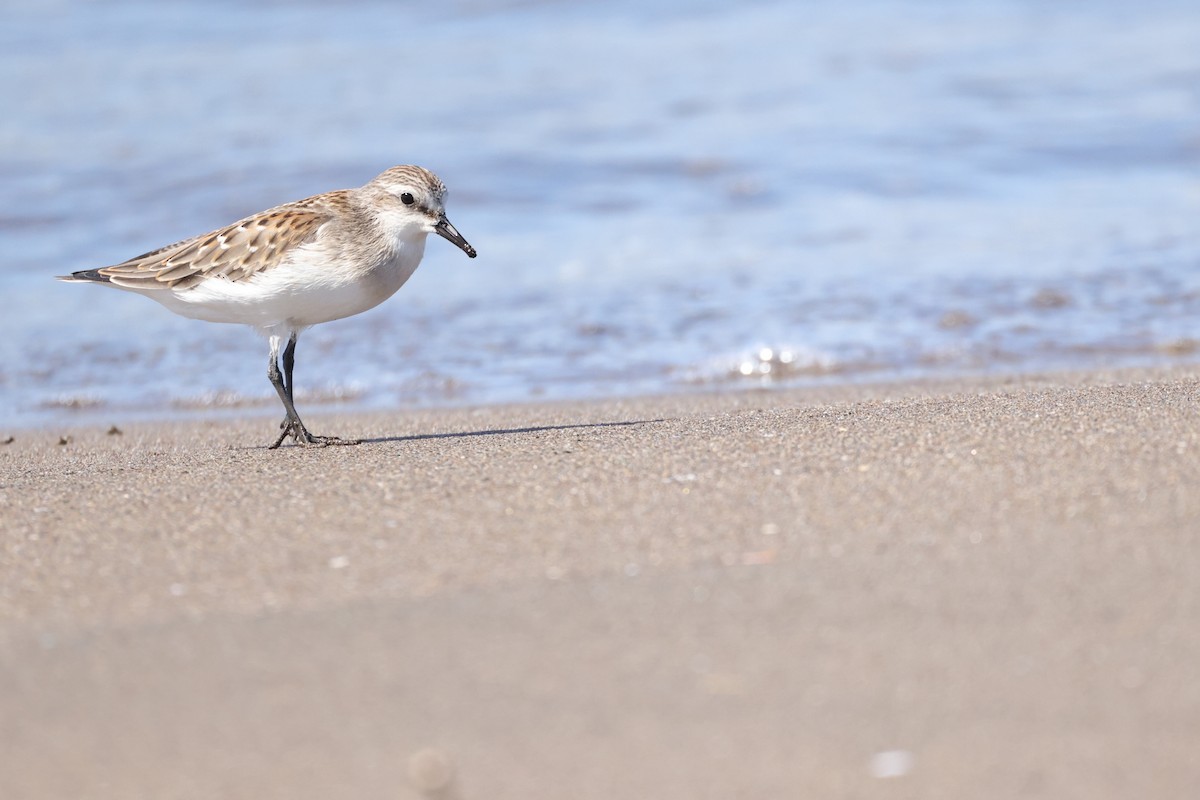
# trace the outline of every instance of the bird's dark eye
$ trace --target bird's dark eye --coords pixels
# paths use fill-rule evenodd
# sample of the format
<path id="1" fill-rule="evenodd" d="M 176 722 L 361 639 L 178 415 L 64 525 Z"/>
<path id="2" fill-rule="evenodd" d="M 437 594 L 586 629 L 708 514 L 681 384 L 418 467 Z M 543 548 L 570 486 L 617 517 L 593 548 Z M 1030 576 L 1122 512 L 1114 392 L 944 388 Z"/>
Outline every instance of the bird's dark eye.
<path id="1" fill-rule="evenodd" d="M 400 198 L 403 204 L 410 206 L 415 203 L 415 199 L 412 193 L 405 192 L 400 195 Z"/>

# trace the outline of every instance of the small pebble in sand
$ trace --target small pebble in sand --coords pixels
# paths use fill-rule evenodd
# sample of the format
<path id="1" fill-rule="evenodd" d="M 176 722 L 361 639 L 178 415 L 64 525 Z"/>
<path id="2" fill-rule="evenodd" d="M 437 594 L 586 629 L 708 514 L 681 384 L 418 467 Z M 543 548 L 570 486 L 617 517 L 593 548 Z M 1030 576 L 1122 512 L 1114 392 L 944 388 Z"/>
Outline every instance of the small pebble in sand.
<path id="1" fill-rule="evenodd" d="M 453 761 L 447 753 L 437 748 L 425 748 L 416 752 L 408 760 L 408 776 L 414 787 L 425 794 L 434 796 L 445 791 L 454 779 L 454 768 Z"/>
<path id="2" fill-rule="evenodd" d="M 904 776 L 910 772 L 914 764 L 915 759 L 911 752 L 904 750 L 889 750 L 876 753 L 870 760 L 869 769 L 872 776 L 878 778 L 892 778 Z"/>

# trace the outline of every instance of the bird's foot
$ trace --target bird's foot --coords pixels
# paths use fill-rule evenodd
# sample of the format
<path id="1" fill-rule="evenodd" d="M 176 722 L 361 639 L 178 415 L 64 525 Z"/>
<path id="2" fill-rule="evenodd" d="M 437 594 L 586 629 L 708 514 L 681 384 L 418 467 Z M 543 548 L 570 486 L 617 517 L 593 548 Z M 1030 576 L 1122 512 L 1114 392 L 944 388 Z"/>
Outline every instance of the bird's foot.
<path id="1" fill-rule="evenodd" d="M 291 436 L 295 445 L 320 447 L 340 445 L 356 445 L 361 444 L 361 440 L 353 439 L 344 439 L 334 436 L 319 436 L 311 434 L 298 419 L 285 418 L 280 426 L 281 432 L 277 439 L 267 449 L 276 449 L 280 447 L 284 440 Z"/>

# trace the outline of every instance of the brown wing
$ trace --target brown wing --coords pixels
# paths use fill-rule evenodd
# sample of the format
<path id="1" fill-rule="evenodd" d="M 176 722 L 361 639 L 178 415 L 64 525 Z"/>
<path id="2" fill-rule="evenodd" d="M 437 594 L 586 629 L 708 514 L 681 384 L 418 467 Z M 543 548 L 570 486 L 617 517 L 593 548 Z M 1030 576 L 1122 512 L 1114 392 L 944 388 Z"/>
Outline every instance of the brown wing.
<path id="1" fill-rule="evenodd" d="M 207 278 L 222 277 L 231 281 L 242 280 L 280 264 L 290 250 L 313 239 L 320 227 L 331 218 L 328 206 L 310 199 L 260 213 L 213 232 L 182 241 L 139 256 L 117 265 L 102 268 L 95 271 L 117 285 L 137 289 L 185 289 Z"/>

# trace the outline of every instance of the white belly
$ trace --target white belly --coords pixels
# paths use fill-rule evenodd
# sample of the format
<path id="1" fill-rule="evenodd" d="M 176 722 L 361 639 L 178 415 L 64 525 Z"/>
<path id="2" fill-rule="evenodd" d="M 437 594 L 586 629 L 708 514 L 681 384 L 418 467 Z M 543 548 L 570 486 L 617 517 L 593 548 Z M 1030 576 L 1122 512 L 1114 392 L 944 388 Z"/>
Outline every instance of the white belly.
<path id="1" fill-rule="evenodd" d="M 182 291 L 163 289 L 141 292 L 181 315 L 206 321 L 246 324 L 264 331 L 298 330 L 313 325 L 354 315 L 374 307 L 395 293 L 408 279 L 419 265 L 424 249 L 424 239 L 408 244 L 393 258 L 370 269 L 351 269 L 315 250 L 302 249 L 292 260 L 237 282 L 214 276 Z"/>

